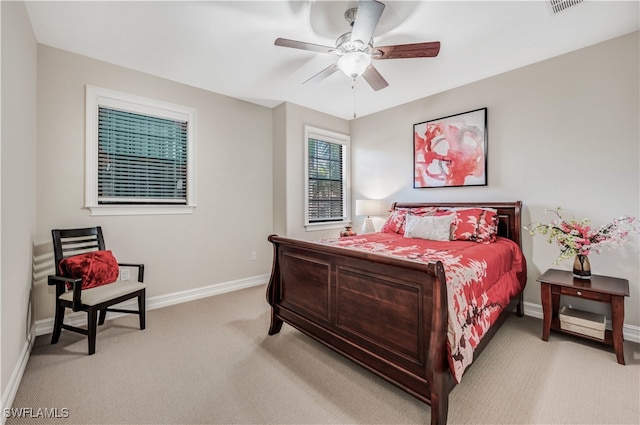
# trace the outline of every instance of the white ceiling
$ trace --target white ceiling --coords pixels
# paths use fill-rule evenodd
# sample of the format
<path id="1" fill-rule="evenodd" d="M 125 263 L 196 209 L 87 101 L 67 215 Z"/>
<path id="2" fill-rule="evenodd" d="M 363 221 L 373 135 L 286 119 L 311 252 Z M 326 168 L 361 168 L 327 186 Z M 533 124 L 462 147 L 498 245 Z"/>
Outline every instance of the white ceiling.
<path id="1" fill-rule="evenodd" d="M 286 101 L 346 119 L 354 118 L 354 94 L 350 79 L 339 71 L 317 83 L 302 83 L 335 61 L 333 55 L 274 46 L 274 40 L 279 37 L 332 46 L 338 36 L 350 29 L 343 17 L 346 10 L 357 5 L 356 1 L 282 1 L 69 1 L 27 1 L 27 7 L 36 39 L 40 43 L 262 105 L 272 107 Z M 374 46 L 434 41 L 441 41 L 440 54 L 434 58 L 395 59 L 375 61 L 375 65 L 390 85 L 376 93 L 361 79 L 355 84 L 355 109 L 358 116 L 366 115 L 559 55 L 635 31 L 640 28 L 639 0 L 617 1 L 584 1 L 553 16 L 546 1 L 419 1 L 411 2 L 387 0 L 385 10 L 374 34 Z"/>

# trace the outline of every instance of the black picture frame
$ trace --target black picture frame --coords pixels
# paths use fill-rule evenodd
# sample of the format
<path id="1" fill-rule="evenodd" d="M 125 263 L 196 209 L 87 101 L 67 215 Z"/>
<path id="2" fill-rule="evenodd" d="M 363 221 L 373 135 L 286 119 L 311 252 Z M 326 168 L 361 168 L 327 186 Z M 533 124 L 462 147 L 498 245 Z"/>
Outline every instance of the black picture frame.
<path id="1" fill-rule="evenodd" d="M 487 117 L 487 107 L 422 122 L 413 125 L 414 182 L 413 187 L 420 188 L 476 186 L 487 186 L 487 154 L 488 150 Z"/>

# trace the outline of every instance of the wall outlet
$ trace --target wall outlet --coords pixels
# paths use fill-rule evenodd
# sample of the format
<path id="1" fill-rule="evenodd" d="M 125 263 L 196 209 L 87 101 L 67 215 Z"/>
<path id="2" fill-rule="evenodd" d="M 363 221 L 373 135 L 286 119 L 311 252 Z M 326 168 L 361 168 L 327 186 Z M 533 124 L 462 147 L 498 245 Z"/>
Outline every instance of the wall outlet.
<path id="1" fill-rule="evenodd" d="M 130 271 L 129 269 L 121 268 L 120 271 L 120 279 L 121 281 L 125 281 L 130 279 Z"/>
<path id="2" fill-rule="evenodd" d="M 251 251 L 251 260 L 256 260 L 257 256 L 257 255 L 256 251 Z"/>

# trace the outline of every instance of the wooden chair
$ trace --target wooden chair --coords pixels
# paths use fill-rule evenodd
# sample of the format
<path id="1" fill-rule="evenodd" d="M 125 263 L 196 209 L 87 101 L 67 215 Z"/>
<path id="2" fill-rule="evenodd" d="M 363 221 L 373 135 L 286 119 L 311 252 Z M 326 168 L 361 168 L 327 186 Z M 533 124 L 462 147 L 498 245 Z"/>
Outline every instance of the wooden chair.
<path id="1" fill-rule="evenodd" d="M 115 282 L 87 289 L 82 288 L 82 278 L 61 275 L 60 264 L 66 258 L 95 251 L 106 251 L 102 230 L 100 226 L 88 228 L 70 229 L 56 229 L 52 231 L 56 275 L 48 275 L 48 285 L 56 285 L 56 306 L 54 326 L 51 343 L 56 345 L 63 329 L 80 333 L 88 336 L 88 355 L 95 354 L 96 344 L 97 325 L 104 324 L 107 311 L 138 314 L 140 322 L 140 330 L 145 329 L 145 303 L 144 264 L 117 263 L 117 267 L 134 267 L 138 269 L 137 281 L 127 281 L 116 280 Z M 85 329 L 63 323 L 66 308 L 70 308 L 74 311 L 85 311 L 87 315 L 87 328 Z M 111 306 L 133 298 L 137 298 L 138 310 L 128 310 L 117 308 L 111 308 Z"/>

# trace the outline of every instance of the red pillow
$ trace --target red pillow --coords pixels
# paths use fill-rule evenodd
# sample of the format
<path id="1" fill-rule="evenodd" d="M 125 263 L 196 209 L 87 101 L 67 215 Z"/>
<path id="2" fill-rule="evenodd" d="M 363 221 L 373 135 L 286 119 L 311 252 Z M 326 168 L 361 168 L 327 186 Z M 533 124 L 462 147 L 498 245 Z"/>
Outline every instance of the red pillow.
<path id="1" fill-rule="evenodd" d="M 398 208 L 391 211 L 389 216 L 381 228 L 380 232 L 387 233 L 397 233 L 404 236 L 406 216 L 409 213 L 416 216 L 429 216 L 434 215 L 437 210 L 437 207 L 418 207 L 416 208 Z"/>
<path id="2" fill-rule="evenodd" d="M 65 258 L 59 262 L 59 273 L 63 276 L 73 278 L 82 278 L 82 289 L 86 289 L 96 287 L 114 282 L 118 279 L 119 271 L 119 267 L 117 261 L 110 250 L 104 250 L 100 251 L 94 251 Z M 68 285 L 69 290 L 71 285 Z"/>
<path id="3" fill-rule="evenodd" d="M 387 219 L 383 225 L 380 231 L 384 233 L 401 233 L 401 229 L 403 228 L 406 215 L 406 209 L 393 209 L 390 213 Z"/>
<path id="4" fill-rule="evenodd" d="M 498 229 L 498 224 L 499 218 L 496 212 L 488 210 L 484 210 L 484 214 L 482 214 L 479 224 L 477 235 L 477 242 L 489 243 L 490 242 L 495 242 L 496 240 Z"/>
<path id="5" fill-rule="evenodd" d="M 466 240 L 483 243 L 493 242 L 496 240 L 498 216 L 495 210 L 479 208 L 470 208 L 466 209 L 459 209 L 455 210 L 456 216 L 452 225 L 452 235 L 454 240 Z"/>

